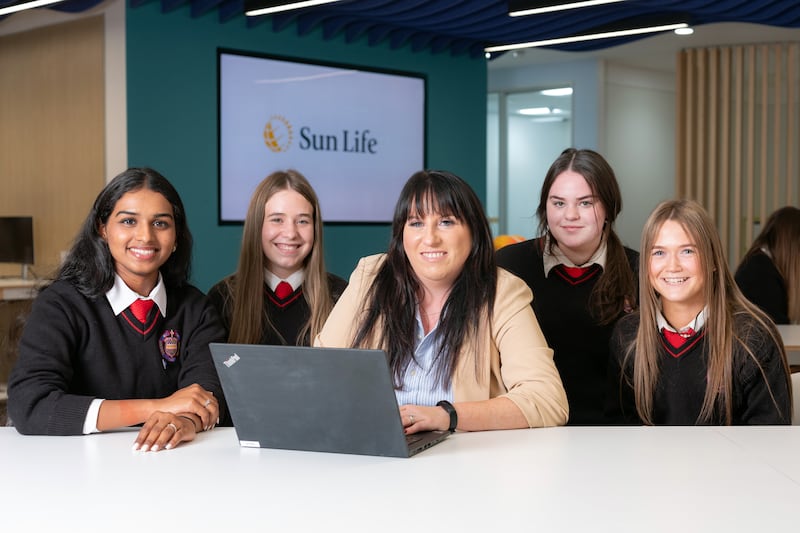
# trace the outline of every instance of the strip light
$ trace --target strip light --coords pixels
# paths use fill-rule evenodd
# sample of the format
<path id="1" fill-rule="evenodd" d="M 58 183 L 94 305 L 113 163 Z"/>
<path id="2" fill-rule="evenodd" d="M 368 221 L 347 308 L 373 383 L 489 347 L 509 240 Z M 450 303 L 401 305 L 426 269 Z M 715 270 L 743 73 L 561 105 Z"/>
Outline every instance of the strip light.
<path id="1" fill-rule="evenodd" d="M 291 10 L 309 7 L 336 2 L 340 0 L 307 0 L 305 1 L 291 2 L 271 7 L 266 7 L 252 10 L 245 12 L 245 16 L 257 16 L 269 14 Z"/>
<path id="2" fill-rule="evenodd" d="M 36 1 L 27 2 L 6 7 L 0 8 L 0 16 L 9 14 L 24 10 L 31 9 L 48 5 L 61 2 L 65 0 L 34 0 Z"/>
<path id="3" fill-rule="evenodd" d="M 517 49 L 538 47 L 586 41 L 590 40 L 610 38 L 633 35 L 666 31 L 689 27 L 687 23 L 676 23 L 667 25 L 648 27 L 616 31 L 585 35 L 580 35 L 568 37 L 505 45 L 492 46 L 484 49 L 487 53 L 513 50 Z"/>
<path id="4" fill-rule="evenodd" d="M 509 16 L 514 17 L 531 15 L 558 11 L 584 7 L 588 7 L 619 2 L 625 0 L 586 0 L 584 1 L 580 1 L 549 6 L 518 10 L 509 12 Z"/>

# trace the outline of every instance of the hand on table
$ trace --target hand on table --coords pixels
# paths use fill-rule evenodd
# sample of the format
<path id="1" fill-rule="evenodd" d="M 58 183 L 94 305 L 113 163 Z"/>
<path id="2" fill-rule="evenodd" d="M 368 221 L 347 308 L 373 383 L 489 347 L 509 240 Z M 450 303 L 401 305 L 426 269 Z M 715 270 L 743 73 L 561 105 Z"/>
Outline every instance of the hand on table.
<path id="1" fill-rule="evenodd" d="M 219 403 L 212 393 L 206 390 L 198 384 L 193 384 L 175 392 L 172 395 L 157 401 L 157 410 L 177 414 L 183 413 L 193 415 L 199 418 L 201 425 L 196 431 L 211 430 L 219 421 Z"/>
<path id="2" fill-rule="evenodd" d="M 193 440 L 196 435 L 195 424 L 193 420 L 187 416 L 183 416 L 167 412 L 157 411 L 152 413 L 139 432 L 133 447 L 134 451 L 154 452 L 164 449 L 172 449 L 181 442 Z"/>

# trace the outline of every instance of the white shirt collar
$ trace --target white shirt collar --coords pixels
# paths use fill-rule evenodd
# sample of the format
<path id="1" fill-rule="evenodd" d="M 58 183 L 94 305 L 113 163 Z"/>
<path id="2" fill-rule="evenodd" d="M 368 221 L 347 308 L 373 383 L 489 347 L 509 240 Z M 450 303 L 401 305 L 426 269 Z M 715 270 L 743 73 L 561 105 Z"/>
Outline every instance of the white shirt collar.
<path id="1" fill-rule="evenodd" d="M 304 281 L 304 269 L 301 269 L 291 274 L 288 278 L 284 279 L 277 276 L 266 268 L 264 269 L 265 281 L 273 292 L 281 281 L 286 281 L 291 285 L 293 290 L 296 290 Z"/>
<path id="2" fill-rule="evenodd" d="M 690 328 L 695 332 L 700 331 L 705 323 L 708 310 L 706 306 L 690 323 L 683 326 L 678 329 L 669 324 L 662 314 L 661 310 L 659 310 L 656 317 L 658 330 L 666 329 L 673 332 L 680 333 Z"/>
<path id="3" fill-rule="evenodd" d="M 119 275 L 115 273 L 115 282 L 111 289 L 106 293 L 106 297 L 110 304 L 115 315 L 118 315 L 127 308 L 137 299 L 150 299 L 154 301 L 162 315 L 166 317 L 167 303 L 167 298 L 166 289 L 161 274 L 159 273 L 158 281 L 156 285 L 149 295 L 140 295 L 128 287 Z"/>
<path id="4" fill-rule="evenodd" d="M 575 265 L 559 248 L 557 244 L 553 244 L 551 253 L 550 238 L 549 233 L 545 238 L 543 253 L 543 262 L 545 278 L 549 275 L 550 270 L 560 264 L 569 267 L 586 267 L 596 263 L 605 269 L 607 250 L 606 240 L 604 239 L 599 247 L 584 265 Z"/>

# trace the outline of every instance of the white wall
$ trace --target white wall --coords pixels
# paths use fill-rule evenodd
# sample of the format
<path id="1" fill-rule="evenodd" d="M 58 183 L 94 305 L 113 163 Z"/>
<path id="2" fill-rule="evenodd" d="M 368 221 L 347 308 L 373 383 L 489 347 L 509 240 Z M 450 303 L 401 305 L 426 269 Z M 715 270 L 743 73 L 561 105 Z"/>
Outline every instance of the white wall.
<path id="1" fill-rule="evenodd" d="M 602 81 L 602 65 L 596 60 L 583 60 L 574 62 L 531 66 L 520 68 L 488 69 L 488 92 L 503 91 L 523 91 L 537 89 L 544 87 L 556 87 L 566 85 L 573 87 L 572 104 L 573 143 L 575 147 L 599 149 L 601 141 L 600 136 L 603 116 L 602 112 L 604 87 Z"/>
<path id="2" fill-rule="evenodd" d="M 61 12 L 44 8 L 28 10 L 15 13 L 0 21 L 0 36 L 12 34 L 100 14 L 104 15 L 105 33 L 105 60 L 104 64 L 105 78 L 105 173 L 107 181 L 127 168 L 126 62 L 125 49 L 125 0 L 108 0 L 82 13 L 73 14 Z"/>
<path id="3" fill-rule="evenodd" d="M 555 123 L 536 123 L 525 117 L 513 116 L 509 118 L 509 139 L 508 186 L 509 192 L 507 200 L 507 234 L 520 235 L 529 238 L 536 236 L 539 222 L 535 214 L 539 203 L 541 187 L 546 173 L 552 163 L 564 149 L 571 145 L 571 125 L 570 121 Z"/>
<path id="4" fill-rule="evenodd" d="M 570 84 L 573 88 L 573 147 L 596 149 L 605 156 L 616 173 L 623 195 L 623 210 L 615 228 L 625 244 L 638 250 L 641 228 L 652 209 L 660 200 L 672 198 L 675 192 L 675 78 L 673 73 L 631 67 L 594 60 L 582 60 L 549 65 L 534 65 L 518 68 L 488 69 L 488 91 L 519 91 L 538 87 Z M 529 183 L 521 186 L 519 194 L 510 184 L 509 197 L 529 201 L 531 214 L 538 204 L 538 189 L 532 197 Z M 528 164 L 534 173 L 534 163 L 518 159 L 508 164 L 516 168 L 515 173 Z M 539 169 L 538 185 L 545 174 Z"/>
<path id="5" fill-rule="evenodd" d="M 631 68 L 607 63 L 605 71 L 606 88 L 605 109 L 606 114 L 604 138 L 605 149 L 604 154 L 615 172 L 623 195 L 623 211 L 615 226 L 624 244 L 638 250 L 642 227 L 650 213 L 659 201 L 672 198 L 675 194 L 675 139 L 676 135 L 675 104 L 675 79 L 672 73 Z"/>

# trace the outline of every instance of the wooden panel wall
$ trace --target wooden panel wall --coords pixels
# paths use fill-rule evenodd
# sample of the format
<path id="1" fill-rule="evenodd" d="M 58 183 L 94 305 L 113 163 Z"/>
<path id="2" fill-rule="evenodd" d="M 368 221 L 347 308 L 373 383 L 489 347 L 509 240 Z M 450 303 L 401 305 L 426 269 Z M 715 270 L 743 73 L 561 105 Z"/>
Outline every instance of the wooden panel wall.
<path id="1" fill-rule="evenodd" d="M 0 37 L 0 185 L 0 216 L 34 216 L 35 260 L 33 274 L 47 275 L 59 264 L 61 252 L 68 249 L 92 202 L 104 183 L 104 75 L 103 66 L 104 34 L 103 19 L 101 15 L 43 28 Z M 12 265 L 0 265 L 0 275 L 18 275 L 21 267 Z"/>
<path id="2" fill-rule="evenodd" d="M 680 197 L 692 198 L 703 204 L 715 220 L 733 269 L 750 245 L 762 222 L 777 208 L 787 205 L 800 205 L 800 168 L 797 151 L 800 147 L 800 42 L 683 50 L 678 56 L 677 189 Z"/>

